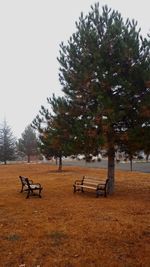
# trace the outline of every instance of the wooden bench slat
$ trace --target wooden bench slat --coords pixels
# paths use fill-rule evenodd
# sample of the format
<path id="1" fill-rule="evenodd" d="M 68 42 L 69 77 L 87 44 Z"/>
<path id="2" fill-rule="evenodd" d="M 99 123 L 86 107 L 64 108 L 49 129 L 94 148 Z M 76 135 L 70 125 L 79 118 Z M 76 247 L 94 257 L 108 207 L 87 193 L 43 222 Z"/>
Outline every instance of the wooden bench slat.
<path id="1" fill-rule="evenodd" d="M 94 189 L 95 191 L 95 187 L 88 186 L 84 185 L 79 185 L 79 187 L 84 188 Z"/>
<path id="2" fill-rule="evenodd" d="M 105 183 L 96 182 L 98 183 L 96 183 L 88 181 L 84 181 L 84 184 L 89 184 L 96 185 L 100 184 L 98 185 L 105 185 Z"/>

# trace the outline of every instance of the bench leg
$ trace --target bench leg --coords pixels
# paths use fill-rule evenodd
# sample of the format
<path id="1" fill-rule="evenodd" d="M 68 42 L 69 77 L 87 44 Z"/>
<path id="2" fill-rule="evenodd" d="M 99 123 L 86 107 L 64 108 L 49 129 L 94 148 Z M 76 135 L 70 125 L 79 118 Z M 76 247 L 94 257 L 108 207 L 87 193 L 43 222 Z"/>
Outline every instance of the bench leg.
<path id="1" fill-rule="evenodd" d="M 24 188 L 23 184 L 20 192 L 21 194 L 23 191 L 23 186 Z"/>
<path id="2" fill-rule="evenodd" d="M 74 185 L 73 184 L 74 189 L 73 190 L 74 193 L 78 191 L 79 192 L 84 192 L 83 188 L 81 188 L 77 185 L 78 186 Z"/>
<path id="3" fill-rule="evenodd" d="M 77 186 L 73 185 L 73 190 L 74 194 L 76 191 L 76 187 Z"/>
<path id="4" fill-rule="evenodd" d="M 99 197 L 100 195 L 104 195 L 104 197 L 107 197 L 106 191 L 102 189 L 103 190 L 97 190 L 96 193 L 96 197 Z M 104 191 L 104 194 L 101 192 Z"/>
<path id="5" fill-rule="evenodd" d="M 30 190 L 26 191 L 28 192 L 26 198 L 26 199 L 29 198 L 30 192 Z"/>
<path id="6" fill-rule="evenodd" d="M 107 197 L 107 193 L 106 188 L 104 192 L 104 197 Z"/>
<path id="7" fill-rule="evenodd" d="M 99 190 L 96 190 L 96 197 L 98 198 L 100 194 L 99 195 Z"/>
<path id="8" fill-rule="evenodd" d="M 41 198 L 41 193 L 42 189 L 39 189 L 39 198 Z"/>

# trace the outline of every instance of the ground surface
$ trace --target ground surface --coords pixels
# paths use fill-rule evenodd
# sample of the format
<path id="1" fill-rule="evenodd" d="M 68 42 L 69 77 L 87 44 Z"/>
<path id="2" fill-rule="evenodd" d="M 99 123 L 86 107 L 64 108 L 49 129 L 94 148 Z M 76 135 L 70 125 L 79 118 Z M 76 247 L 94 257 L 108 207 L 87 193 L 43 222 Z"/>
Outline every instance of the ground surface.
<path id="1" fill-rule="evenodd" d="M 65 166 L 63 172 L 58 173 L 55 166 L 40 164 L 20 164 L 16 165 L 0 165 L 0 267 L 108 267 L 150 267 L 150 207 L 149 203 L 150 197 L 150 174 L 116 170 L 116 191 L 114 195 L 107 198 L 102 197 L 96 198 L 94 193 L 73 193 L 72 186 L 75 179 L 78 179 L 85 175 L 106 177 L 106 169 L 93 169 L 69 166 Z M 27 176 L 37 182 L 41 183 L 43 187 L 42 198 L 32 197 L 26 199 L 26 193 L 20 193 L 21 186 L 18 175 Z"/>

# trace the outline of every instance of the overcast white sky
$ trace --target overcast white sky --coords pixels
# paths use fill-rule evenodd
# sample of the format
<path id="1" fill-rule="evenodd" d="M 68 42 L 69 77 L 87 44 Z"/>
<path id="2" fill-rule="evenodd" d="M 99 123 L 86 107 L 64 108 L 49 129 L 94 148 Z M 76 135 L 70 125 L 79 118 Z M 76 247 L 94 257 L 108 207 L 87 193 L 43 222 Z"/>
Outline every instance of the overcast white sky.
<path id="1" fill-rule="evenodd" d="M 54 93 L 57 95 L 61 95 L 61 89 L 58 78 L 58 71 L 59 65 L 57 61 L 59 54 L 59 46 L 62 41 L 66 43 L 69 38 L 75 31 L 75 21 L 78 21 L 81 12 L 87 14 L 90 10 L 90 6 L 99 1 L 87 0 L 64 0 L 60 1 L 44 0 L 0 0 L 0 124 L 5 119 L 16 137 L 20 138 L 22 133 L 27 125 L 31 123 L 40 110 L 41 105 L 46 106 L 46 98 L 50 96 Z M 142 35 L 146 35 L 150 30 L 150 1 L 146 0 L 141 1 L 129 0 L 124 1 L 118 0 L 108 0 L 104 1 L 100 1 L 100 7 L 106 4 L 111 8 L 119 11 L 125 20 L 128 18 L 138 20 L 138 27 L 142 29 Z"/>

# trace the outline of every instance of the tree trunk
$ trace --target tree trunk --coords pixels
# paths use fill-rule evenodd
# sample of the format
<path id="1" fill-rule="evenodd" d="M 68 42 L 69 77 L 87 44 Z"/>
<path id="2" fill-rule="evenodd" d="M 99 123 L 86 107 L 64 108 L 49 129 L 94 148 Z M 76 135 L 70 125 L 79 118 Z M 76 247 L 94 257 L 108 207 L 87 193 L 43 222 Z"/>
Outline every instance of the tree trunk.
<path id="1" fill-rule="evenodd" d="M 115 173 L 115 154 L 114 145 L 111 143 L 109 143 L 108 146 L 108 171 L 107 176 L 109 180 L 109 183 L 108 188 L 109 194 L 113 194 L 114 193 L 115 185 L 114 187 Z"/>
<path id="2" fill-rule="evenodd" d="M 130 169 L 132 172 L 133 168 L 133 161 L 131 157 L 130 159 Z"/>
<path id="3" fill-rule="evenodd" d="M 146 156 L 146 162 L 148 162 L 149 157 L 149 153 L 147 153 Z"/>
<path id="4" fill-rule="evenodd" d="M 62 155 L 59 155 L 59 162 L 58 171 L 62 171 Z"/>
<path id="5" fill-rule="evenodd" d="M 30 162 L 30 155 L 27 155 L 27 158 L 29 164 Z"/>

